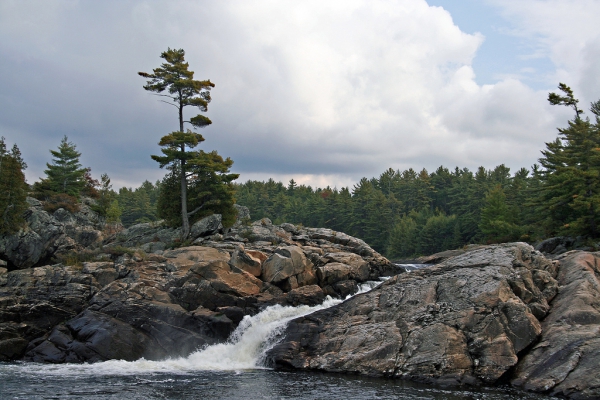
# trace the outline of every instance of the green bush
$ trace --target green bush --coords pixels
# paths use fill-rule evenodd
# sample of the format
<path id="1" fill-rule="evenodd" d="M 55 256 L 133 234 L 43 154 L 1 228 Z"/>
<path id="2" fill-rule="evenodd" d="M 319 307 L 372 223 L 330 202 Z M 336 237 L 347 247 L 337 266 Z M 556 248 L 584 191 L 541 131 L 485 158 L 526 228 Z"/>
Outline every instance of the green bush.
<path id="1" fill-rule="evenodd" d="M 75 213 L 79 211 L 79 204 L 77 198 L 73 196 L 64 193 L 60 193 L 51 196 L 46 200 L 43 207 L 46 212 L 52 213 L 60 208 L 62 208 L 72 213 Z"/>

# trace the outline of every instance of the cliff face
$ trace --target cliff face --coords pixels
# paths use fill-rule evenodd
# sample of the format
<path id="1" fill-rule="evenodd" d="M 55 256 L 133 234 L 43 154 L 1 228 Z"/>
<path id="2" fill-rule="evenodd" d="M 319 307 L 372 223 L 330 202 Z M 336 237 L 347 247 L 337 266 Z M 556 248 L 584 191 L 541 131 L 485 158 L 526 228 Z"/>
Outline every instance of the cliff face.
<path id="1" fill-rule="evenodd" d="M 582 252 L 566 254 L 556 261 L 548 260 L 530 246 L 522 243 L 504 245 L 484 246 L 447 259 L 432 267 L 396 276 L 371 292 L 357 296 L 339 305 L 292 321 L 285 332 L 282 340 L 268 355 L 276 368 L 314 369 L 341 372 L 352 372 L 447 384 L 493 384 L 506 381 L 524 389 L 577 398 L 600 398 L 600 374 L 597 369 L 600 349 L 599 280 L 599 255 Z"/>
<path id="2" fill-rule="evenodd" d="M 600 364 L 600 253 L 592 253 L 576 251 L 559 256 L 557 280 L 561 288 L 552 303 L 550 311 L 541 324 L 542 332 L 539 342 L 520 360 L 512 380 L 514 385 L 525 389 L 576 398 L 600 398 L 600 373 L 598 368 Z"/>

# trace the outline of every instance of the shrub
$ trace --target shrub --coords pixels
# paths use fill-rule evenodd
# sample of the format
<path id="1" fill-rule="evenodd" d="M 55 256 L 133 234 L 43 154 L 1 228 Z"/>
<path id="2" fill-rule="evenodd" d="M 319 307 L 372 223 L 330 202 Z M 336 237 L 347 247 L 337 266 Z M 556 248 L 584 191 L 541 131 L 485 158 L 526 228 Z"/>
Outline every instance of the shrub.
<path id="1" fill-rule="evenodd" d="M 54 261 L 62 264 L 66 266 L 73 266 L 82 267 L 84 262 L 97 261 L 98 252 L 85 249 L 78 251 L 73 250 L 66 253 L 60 254 L 54 256 Z"/>
<path id="2" fill-rule="evenodd" d="M 47 198 L 43 207 L 46 212 L 52 213 L 60 208 L 62 208 L 72 213 L 75 213 L 79 211 L 79 205 L 76 197 L 64 193 L 60 193 L 51 196 Z"/>

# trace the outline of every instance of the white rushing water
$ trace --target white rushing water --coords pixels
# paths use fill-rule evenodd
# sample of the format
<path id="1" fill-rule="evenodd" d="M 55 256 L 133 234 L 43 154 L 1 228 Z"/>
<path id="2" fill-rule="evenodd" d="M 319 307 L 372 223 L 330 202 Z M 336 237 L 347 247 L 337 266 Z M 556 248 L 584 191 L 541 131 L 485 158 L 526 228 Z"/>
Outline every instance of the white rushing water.
<path id="1" fill-rule="evenodd" d="M 187 357 L 175 358 L 159 361 L 153 361 L 142 359 L 130 362 L 119 360 L 113 360 L 91 364 L 45 364 L 23 363 L 18 366 L 21 372 L 30 374 L 59 375 L 63 376 L 88 374 L 93 375 L 123 375 L 144 373 L 167 372 L 185 373 L 195 371 L 238 371 L 252 369 L 264 369 L 263 363 L 266 352 L 277 343 L 278 336 L 292 319 L 339 304 L 342 300 L 332 298 L 328 296 L 322 304 L 315 306 L 300 306 L 296 307 L 275 305 L 268 307 L 254 316 L 245 316 L 227 342 L 208 346 L 193 353 Z M 368 292 L 382 282 L 368 282 L 359 286 L 358 294 Z"/>

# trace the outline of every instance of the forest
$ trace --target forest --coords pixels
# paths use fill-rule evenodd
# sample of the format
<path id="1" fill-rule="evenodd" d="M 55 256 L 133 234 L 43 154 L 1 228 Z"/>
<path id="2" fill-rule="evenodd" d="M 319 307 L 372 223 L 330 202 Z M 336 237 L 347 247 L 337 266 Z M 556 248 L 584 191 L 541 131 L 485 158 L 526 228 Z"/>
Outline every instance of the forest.
<path id="1" fill-rule="evenodd" d="M 202 211 L 194 215 L 190 213 L 191 223 L 213 212 L 226 213 L 225 224 L 234 223 L 232 203 L 247 206 L 253 219 L 269 218 L 275 223 L 287 222 L 314 227 L 325 227 L 361 238 L 382 254 L 394 259 L 409 258 L 475 243 L 497 243 L 513 241 L 534 242 L 554 236 L 572 236 L 588 242 L 594 248 L 594 239 L 599 239 L 600 207 L 600 100 L 591 104 L 592 119 L 584 115 L 568 86 L 560 83 L 561 94 L 549 93 L 549 103 L 573 108 L 575 116 L 565 127 L 558 129 L 558 137 L 543 149 L 538 164 L 512 172 L 504 164 L 489 170 L 480 166 L 475 172 L 465 168 L 440 166 L 434 171 L 408 169 L 403 171 L 388 169 L 377 177 L 363 178 L 351 188 L 315 188 L 298 184 L 292 179 L 286 184 L 272 180 L 232 183 L 238 175 L 228 173 L 233 161 L 221 158 L 216 152 L 184 153 L 185 157 L 195 157 L 193 166 L 188 168 L 188 205 Z M 74 211 L 83 197 L 92 199 L 92 207 L 113 227 L 127 227 L 137 223 L 163 220 L 171 226 L 181 226 L 181 197 L 177 192 L 181 167 L 177 158 L 152 157 L 171 164 L 164 179 L 154 183 L 146 181 L 136 188 L 113 190 L 108 175 L 102 174 L 99 180 L 93 178 L 90 169 L 82 167 L 76 147 L 65 135 L 57 150 L 51 150 L 52 162 L 47 164 L 46 177 L 30 185 L 25 182 L 23 171 L 26 165 L 16 144 L 9 152 L 4 137 L 0 141 L 0 210 L 3 216 L 0 234 L 10 233 L 22 228 L 27 195 L 43 200 L 45 209 L 51 212 L 61 207 Z M 201 141 L 203 137 L 197 134 L 183 139 Z M 173 139 L 174 133 L 163 138 Z"/>

